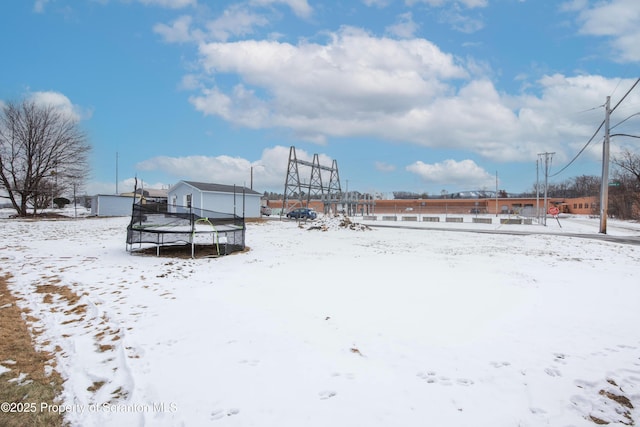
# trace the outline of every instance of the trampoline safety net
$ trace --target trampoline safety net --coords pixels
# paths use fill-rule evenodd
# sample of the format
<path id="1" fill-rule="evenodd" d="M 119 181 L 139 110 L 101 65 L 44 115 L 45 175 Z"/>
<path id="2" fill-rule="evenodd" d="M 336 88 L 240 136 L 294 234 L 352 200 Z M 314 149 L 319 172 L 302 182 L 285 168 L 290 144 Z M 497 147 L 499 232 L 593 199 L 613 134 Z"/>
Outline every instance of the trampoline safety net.
<path id="1" fill-rule="evenodd" d="M 149 207 L 139 204 L 133 204 L 131 220 L 127 228 L 127 251 L 134 252 L 133 245 L 138 244 L 141 249 L 143 244 L 152 244 L 156 246 L 156 254 L 160 255 L 160 249 L 167 246 L 186 245 L 191 246 L 191 256 L 194 257 L 195 247 L 206 245 L 212 247 L 214 255 L 225 255 L 245 249 L 245 223 L 244 218 L 233 214 L 210 211 L 202 209 L 177 206 L 171 206 L 172 212 L 160 212 L 154 207 Z"/>

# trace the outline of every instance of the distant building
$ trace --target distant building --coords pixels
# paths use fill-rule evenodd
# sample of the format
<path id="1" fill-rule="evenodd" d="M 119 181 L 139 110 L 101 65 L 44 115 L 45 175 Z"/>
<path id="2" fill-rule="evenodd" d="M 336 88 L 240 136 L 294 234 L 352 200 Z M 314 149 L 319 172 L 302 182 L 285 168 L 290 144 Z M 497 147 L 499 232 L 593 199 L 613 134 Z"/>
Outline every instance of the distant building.
<path id="1" fill-rule="evenodd" d="M 91 215 L 98 216 L 130 216 L 132 213 L 132 206 L 134 201 L 133 196 L 105 195 L 96 195 L 91 198 Z"/>
<path id="2" fill-rule="evenodd" d="M 168 198 L 168 189 L 155 189 L 151 188 L 147 189 L 139 188 L 135 192 L 135 193 L 139 198 L 142 194 L 142 204 L 151 203 L 156 203 L 160 204 L 165 203 L 166 205 Z M 128 193 L 121 193 L 121 196 L 133 197 L 134 193 L 133 191 Z"/>
<path id="3" fill-rule="evenodd" d="M 365 200 L 358 200 L 354 203 L 357 207 L 351 211 L 355 213 L 401 214 L 461 214 L 517 214 L 525 216 L 535 216 L 539 210 L 544 211 L 544 198 L 529 198 L 525 197 L 519 198 L 515 197 L 481 198 L 470 197 L 466 198 L 457 197 L 455 198 L 399 199 L 377 200 L 373 201 Z M 577 198 L 567 198 L 549 197 L 547 202 L 549 206 L 557 206 L 562 214 L 597 215 L 599 208 L 599 200 L 594 196 Z M 307 206 L 321 212 L 323 211 L 323 202 L 319 200 L 311 200 Z M 280 209 L 283 205 L 283 200 L 268 200 L 266 205 L 274 209 Z M 285 212 L 298 205 L 290 204 L 285 207 Z"/>

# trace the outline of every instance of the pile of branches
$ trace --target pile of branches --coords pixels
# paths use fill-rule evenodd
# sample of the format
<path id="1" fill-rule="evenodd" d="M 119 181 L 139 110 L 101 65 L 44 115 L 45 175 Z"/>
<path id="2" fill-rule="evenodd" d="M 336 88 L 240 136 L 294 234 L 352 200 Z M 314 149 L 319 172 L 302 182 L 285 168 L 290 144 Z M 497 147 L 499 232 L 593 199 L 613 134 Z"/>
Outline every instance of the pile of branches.
<path id="1" fill-rule="evenodd" d="M 306 229 L 311 230 L 328 231 L 333 230 L 344 229 L 358 231 L 363 231 L 372 230 L 369 226 L 355 222 L 345 215 L 341 215 L 343 216 L 327 217 L 323 218 L 316 221 Z"/>

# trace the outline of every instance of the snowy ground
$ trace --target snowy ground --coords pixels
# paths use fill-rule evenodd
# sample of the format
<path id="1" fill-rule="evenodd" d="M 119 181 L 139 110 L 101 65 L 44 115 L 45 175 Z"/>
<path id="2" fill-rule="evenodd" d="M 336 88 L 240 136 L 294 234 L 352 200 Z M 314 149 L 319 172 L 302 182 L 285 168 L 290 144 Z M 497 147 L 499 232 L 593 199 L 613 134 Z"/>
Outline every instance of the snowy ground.
<path id="1" fill-rule="evenodd" d="M 57 353 L 57 368 L 66 380 L 63 400 L 68 406 L 67 419 L 75 426 L 414 426 L 595 426 L 598 421 L 620 426 L 640 422 L 640 246 L 545 234 L 525 236 L 391 228 L 347 230 L 327 221 L 326 232 L 286 220 L 248 224 L 247 243 L 251 251 L 215 259 L 172 259 L 134 255 L 125 252 L 126 218 L 42 221 L 0 219 L 0 270 L 14 274 L 9 286 L 39 321 L 33 324 L 42 347 Z M 562 229 L 551 219 L 546 226 L 509 226 L 538 231 L 598 233 L 598 221 L 587 218 L 562 218 Z M 640 236 L 639 225 L 609 222 L 610 234 Z M 428 226 L 503 229 L 508 226 L 440 223 Z M 0 373 L 12 366 L 0 360 Z"/>

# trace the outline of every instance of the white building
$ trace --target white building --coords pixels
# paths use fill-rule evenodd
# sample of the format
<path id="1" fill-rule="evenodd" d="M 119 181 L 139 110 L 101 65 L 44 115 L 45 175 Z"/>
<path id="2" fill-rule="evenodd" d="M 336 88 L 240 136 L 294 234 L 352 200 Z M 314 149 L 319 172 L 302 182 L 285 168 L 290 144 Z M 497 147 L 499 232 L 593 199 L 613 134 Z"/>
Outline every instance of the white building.
<path id="1" fill-rule="evenodd" d="M 244 187 L 211 183 L 205 183 L 189 181 L 180 181 L 169 189 L 168 194 L 168 211 L 173 213 L 182 211 L 186 208 L 202 209 L 210 211 L 231 214 L 247 218 L 256 218 L 260 217 L 260 210 L 261 194 L 251 189 Z"/>
<path id="2" fill-rule="evenodd" d="M 131 216 L 134 202 L 134 198 L 130 196 L 108 195 L 97 195 L 92 197 L 91 204 L 91 215 L 100 216 Z"/>

